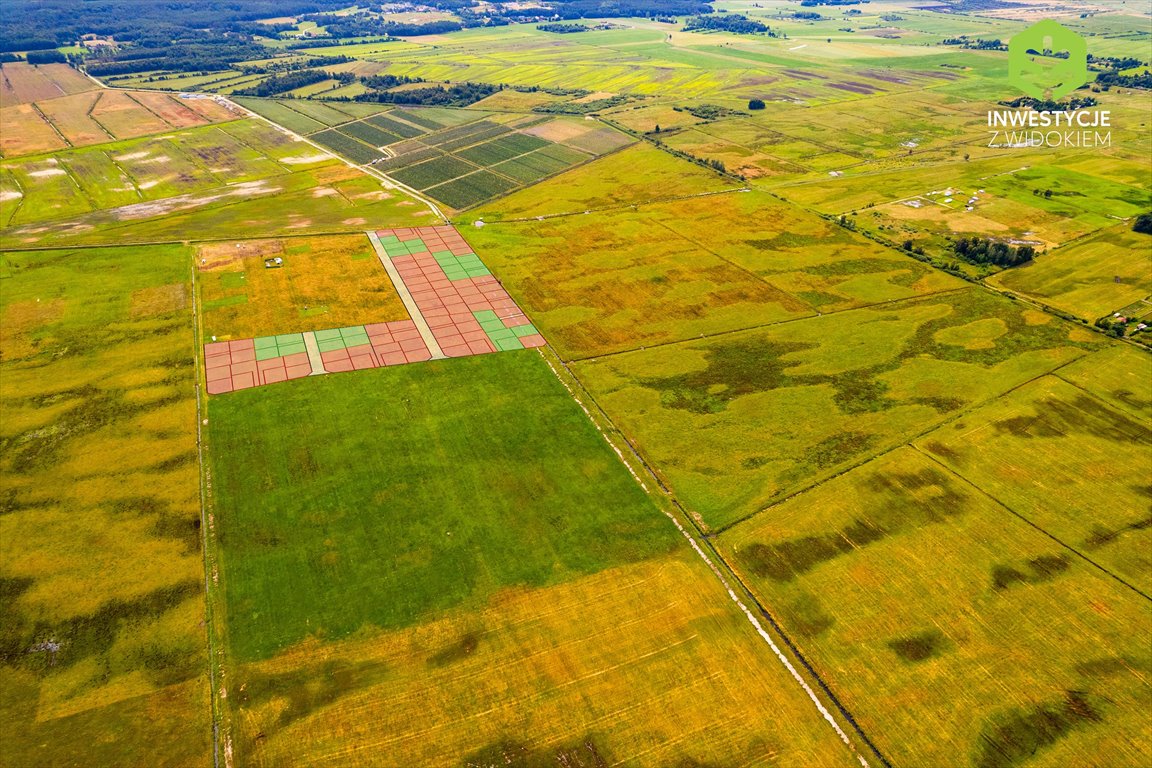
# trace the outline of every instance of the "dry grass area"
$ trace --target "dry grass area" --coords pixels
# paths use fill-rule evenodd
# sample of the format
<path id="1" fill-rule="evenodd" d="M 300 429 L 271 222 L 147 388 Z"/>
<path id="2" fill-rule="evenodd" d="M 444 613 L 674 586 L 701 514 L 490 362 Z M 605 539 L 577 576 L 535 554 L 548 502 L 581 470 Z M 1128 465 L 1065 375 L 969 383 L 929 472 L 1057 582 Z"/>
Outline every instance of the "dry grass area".
<path id="1" fill-rule="evenodd" d="M 95 89 L 100 86 L 66 64 L 47 64 L 37 66 L 19 62 L 0 65 L 0 104 L 6 107 L 10 105 L 38 101 Z"/>
<path id="2" fill-rule="evenodd" d="M 0 110 L 0 151 L 6 157 L 39 153 L 66 148 L 67 144 L 45 120 L 32 104 L 20 103 L 12 105 L 4 105 Z"/>
<path id="3" fill-rule="evenodd" d="M 362 637 L 336 643 L 308 641 L 269 661 L 246 665 L 234 671 L 228 700 L 237 716 L 237 749 L 256 766 L 340 766 L 386 754 L 390 764 L 431 766 L 529 764 L 604 766 L 622 764 L 641 766 L 697 765 L 848 766 L 856 761 L 760 639 L 729 606 L 726 598 L 693 554 L 613 569 L 546 589 L 506 589 L 481 610 L 456 612 L 435 621 L 391 633 L 364 632 Z"/>
<path id="4" fill-rule="evenodd" d="M 365 235 L 257 240 L 202 244 L 197 251 L 206 333 L 219 339 L 244 338 L 407 319 L 407 312 Z M 284 266 L 269 269 L 264 265 L 267 258 L 281 258 Z"/>

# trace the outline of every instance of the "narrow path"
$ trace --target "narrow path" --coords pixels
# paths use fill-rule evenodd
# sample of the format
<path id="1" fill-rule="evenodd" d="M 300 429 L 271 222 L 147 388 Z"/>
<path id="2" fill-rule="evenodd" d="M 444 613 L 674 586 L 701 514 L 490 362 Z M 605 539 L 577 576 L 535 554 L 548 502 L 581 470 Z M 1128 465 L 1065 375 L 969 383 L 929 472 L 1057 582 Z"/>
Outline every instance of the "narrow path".
<path id="1" fill-rule="evenodd" d="M 432 359 L 443 359 L 447 357 L 440 347 L 432 331 L 398 271 L 385 251 L 375 231 L 367 231 L 366 233 L 381 263 L 387 272 L 396 290 L 432 356 Z"/>
<path id="2" fill-rule="evenodd" d="M 311 375 L 320 375 L 328 372 L 324 367 L 321 353 L 313 331 L 307 331 L 302 334 L 312 371 Z"/>

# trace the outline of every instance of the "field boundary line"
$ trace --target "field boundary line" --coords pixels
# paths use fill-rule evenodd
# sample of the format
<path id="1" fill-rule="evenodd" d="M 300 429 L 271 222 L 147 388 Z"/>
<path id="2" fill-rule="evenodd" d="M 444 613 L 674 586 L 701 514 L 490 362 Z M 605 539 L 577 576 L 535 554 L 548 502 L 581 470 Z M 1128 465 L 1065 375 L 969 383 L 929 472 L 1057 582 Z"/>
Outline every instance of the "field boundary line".
<path id="1" fill-rule="evenodd" d="M 240 235 L 229 237 L 215 237 L 127 242 L 123 241 L 82 244 L 71 244 L 67 243 L 42 246 L 0 246 L 4 252 L 27 252 L 65 250 L 82 250 L 91 249 L 194 244 L 201 243 L 223 243 L 301 238 L 359 236 L 364 234 L 364 229 L 355 228 L 347 230 L 329 231 L 312 230 L 303 232 L 299 231 L 253 235 Z M 236 203 L 230 203 L 219 207 L 223 208 Z"/>
<path id="2" fill-rule="evenodd" d="M 767 286 L 803 305 L 816 315 L 807 316 L 818 316 L 822 314 L 817 308 L 769 282 L 766 278 L 749 268 L 727 258 L 716 251 L 702 244 L 696 239 L 676 231 L 660 219 L 654 219 L 655 223 L 673 235 L 680 238 L 750 277 L 756 282 Z"/>
<path id="3" fill-rule="evenodd" d="M 966 477 L 912 443 L 908 446 L 971 488 L 1032 528 L 1058 544 L 1146 600 L 1152 603 L 1152 597 L 1111 571 L 1076 548 L 1059 538 L 1011 507 L 1005 502 L 999 499 Z"/>
<path id="4" fill-rule="evenodd" d="M 528 223 L 557 218 L 631 209 L 637 209 L 641 206 L 726 194 L 753 191 L 746 188 L 727 189 L 658 198 L 653 198 L 631 203 L 623 203 L 578 211 L 568 211 L 555 213 L 543 214 L 536 216 L 504 219 L 483 222 L 485 226 L 498 226 L 502 224 Z M 586 162 L 565 170 L 571 170 L 590 163 L 591 161 Z M 561 174 L 565 171 L 561 171 L 549 177 L 545 177 L 541 182 Z M 609 153 L 600 157 L 606 157 L 614 153 Z M 627 147 L 635 146 L 635 142 Z"/>
<path id="5" fill-rule="evenodd" d="M 52 128 L 54 132 L 65 144 L 64 148 L 39 154 L 54 154 L 61 151 L 66 151 L 75 148 L 74 144 L 68 140 L 55 124 L 41 109 L 36 102 L 27 102 L 37 116 Z M 14 158 L 5 157 L 4 160 L 7 161 Z M 106 128 L 105 130 L 101 124 L 101 128 L 107 133 Z M 55 99 L 61 97 L 51 97 Z"/>
<path id="6" fill-rule="evenodd" d="M 737 594 L 716 564 L 709 558 L 695 538 L 670 509 L 668 505 L 691 521 L 692 517 L 677 500 L 671 490 L 654 470 L 562 359 L 552 350 L 551 355 L 572 382 L 571 386 L 556 368 L 545 349 L 538 350 L 542 358 L 645 492 L 672 522 L 721 583 L 731 599 L 745 616 L 756 632 L 769 646 L 777 658 L 806 693 L 817 709 L 864 768 L 869 768 L 869 764 L 816 693 Z M 745 596 L 780 637 L 787 647 L 885 768 L 892 768 L 889 762 L 862 729 L 860 725 L 771 614 L 731 568 L 705 535 L 701 540 L 741 589 Z M 609 431 L 618 435 L 642 469 L 655 483 L 660 492 L 653 492 L 610 436 Z M 573 386 L 579 389 L 597 411 L 599 418 L 593 415 Z M 607 428 L 601 426 L 601 419 Z"/>

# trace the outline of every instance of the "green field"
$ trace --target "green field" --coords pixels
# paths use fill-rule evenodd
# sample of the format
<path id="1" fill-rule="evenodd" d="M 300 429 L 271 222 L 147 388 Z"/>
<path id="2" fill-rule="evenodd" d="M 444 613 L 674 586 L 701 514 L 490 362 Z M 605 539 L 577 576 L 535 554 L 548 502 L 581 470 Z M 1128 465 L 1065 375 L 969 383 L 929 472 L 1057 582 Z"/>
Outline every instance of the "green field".
<path id="1" fill-rule="evenodd" d="M 398 628 L 465 601 L 477 605 L 502 588 L 539 586 L 665 553 L 676 543 L 675 529 L 649 503 L 536 354 L 527 352 L 390 369 L 239 394 L 213 402 L 209 434 L 216 482 L 214 504 L 223 528 L 225 585 L 234 655 L 244 662 L 268 656 L 312 636 L 340 639 L 365 625 Z M 358 430 L 368 395 L 372 392 L 371 429 Z M 293 436 L 308 423 L 307 441 Z M 379 557 L 382 546 L 400 559 Z"/>
<path id="2" fill-rule="evenodd" d="M 1059 373 L 1030 383 L 918 441 L 916 446 L 1007 507 L 1146 595 L 1152 592 L 1152 529 L 1145 461 L 1152 446 L 1152 431 L 1146 421 L 1112 407 L 1059 377 Z M 1021 482 L 1023 477 L 1036 477 L 1032 482 Z"/>
<path id="3" fill-rule="evenodd" d="M 189 129 L 176 136 L 124 141 L 0 163 L 0 178 L 11 178 L 22 195 L 5 228 L 0 229 L 0 241 L 10 247 L 68 243 L 123 243 L 186 238 L 191 231 L 198 237 L 289 234 L 313 228 L 329 231 L 362 231 L 370 220 L 377 226 L 417 223 L 428 211 L 382 190 L 381 182 L 348 167 L 309 144 L 286 136 L 261 121 L 249 120 L 220 126 Z"/>
<path id="4" fill-rule="evenodd" d="M 518 116 L 500 116 L 474 109 L 430 108 L 393 109 L 386 115 L 376 115 L 357 120 L 336 110 L 350 107 L 338 102 L 333 106 L 300 100 L 239 99 L 246 107 L 289 129 L 307 135 L 309 139 L 358 164 L 369 164 L 410 188 L 424 192 L 436 200 L 458 211 L 488 202 L 515 189 L 626 146 L 633 140 L 627 135 L 600 123 L 589 124 L 570 118 L 526 117 L 520 131 L 503 122 L 516 122 Z"/>

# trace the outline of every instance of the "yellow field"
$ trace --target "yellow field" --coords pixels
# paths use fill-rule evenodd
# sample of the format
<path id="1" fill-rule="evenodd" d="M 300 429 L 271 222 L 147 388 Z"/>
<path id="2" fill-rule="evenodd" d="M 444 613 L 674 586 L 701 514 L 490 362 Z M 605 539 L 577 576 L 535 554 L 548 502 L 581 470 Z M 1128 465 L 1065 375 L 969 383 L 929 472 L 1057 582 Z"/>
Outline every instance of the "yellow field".
<path id="1" fill-rule="evenodd" d="M 212 243 L 201 244 L 197 250 L 206 335 L 225 340 L 408 319 L 407 312 L 365 235 Z M 282 268 L 265 268 L 266 258 L 282 258 Z"/>
<path id="2" fill-rule="evenodd" d="M 857 762 L 782 665 L 733 608 L 700 561 L 689 555 L 613 569 L 566 584 L 538 590 L 507 590 L 478 612 L 460 611 L 405 631 L 379 633 L 366 629 L 359 638 L 332 644 L 312 641 L 268 661 L 239 668 L 232 673 L 228 701 L 236 716 L 236 749 L 256 766 L 339 766 L 371 761 L 385 754 L 389 765 L 452 766 L 463 764 L 497 764 L 528 758 L 559 765 L 602 765 L 849 766 Z"/>
<path id="3" fill-rule="evenodd" d="M 0 310 L 4 418 L 0 432 L 6 450 L 0 462 L 6 515 L 0 516 L 0 570 L 9 600 L 1 639 L 10 652 L 0 670 L 0 715 L 5 723 L 4 758 L 9 765 L 65 765 L 83 753 L 91 765 L 158 764 L 149 757 L 159 751 L 168 765 L 202 765 L 211 758 L 200 524 L 189 250 L 171 246 L 146 249 L 94 249 L 83 253 L 47 252 L 0 255 L 6 280 Z"/>
<path id="4" fill-rule="evenodd" d="M 721 536 L 720 551 L 735 563 L 757 595 L 775 612 L 889 760 L 896 766 L 1144 766 L 1152 754 L 1152 731 L 1146 714 L 1152 702 L 1148 677 L 1152 656 L 1146 642 L 1152 623 L 1148 602 L 1011 514 L 989 497 L 915 449 L 904 447 L 747 520 Z"/>

